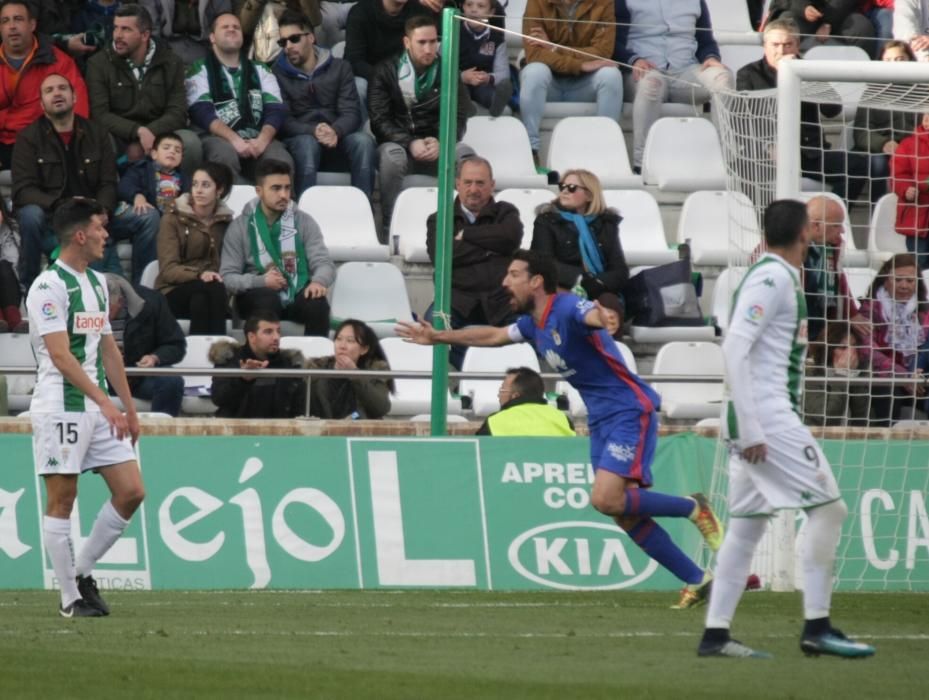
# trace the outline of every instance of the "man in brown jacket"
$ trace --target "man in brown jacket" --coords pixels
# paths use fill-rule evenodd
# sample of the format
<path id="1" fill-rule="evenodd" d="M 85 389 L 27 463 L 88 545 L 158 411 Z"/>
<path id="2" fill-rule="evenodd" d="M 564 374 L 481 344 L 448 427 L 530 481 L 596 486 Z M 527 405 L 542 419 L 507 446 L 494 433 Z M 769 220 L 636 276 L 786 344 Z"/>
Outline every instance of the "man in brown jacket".
<path id="1" fill-rule="evenodd" d="M 619 121 L 623 100 L 623 82 L 618 67 L 610 58 L 614 52 L 615 32 L 614 0 L 528 0 L 523 22 L 523 33 L 532 38 L 525 41 L 526 64 L 520 75 L 520 110 L 537 164 L 540 141 L 539 129 L 546 101 L 567 102 L 596 102 L 598 115 Z"/>

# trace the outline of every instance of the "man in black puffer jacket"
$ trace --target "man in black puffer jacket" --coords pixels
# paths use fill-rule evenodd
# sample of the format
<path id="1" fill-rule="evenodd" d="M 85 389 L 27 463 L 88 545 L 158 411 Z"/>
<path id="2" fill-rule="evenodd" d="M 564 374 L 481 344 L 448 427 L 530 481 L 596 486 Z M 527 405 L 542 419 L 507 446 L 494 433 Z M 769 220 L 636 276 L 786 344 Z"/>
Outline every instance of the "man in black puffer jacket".
<path id="1" fill-rule="evenodd" d="M 394 204 L 402 188 L 403 179 L 408 173 L 436 175 L 439 155 L 440 71 L 437 27 L 430 17 L 416 16 L 407 21 L 403 53 L 379 63 L 369 89 L 368 104 L 372 130 L 379 145 L 379 178 L 385 231 L 389 226 Z M 457 139 L 463 136 L 472 107 L 466 88 L 459 78 L 458 86 Z M 474 153 L 468 146 L 459 143 L 456 156 L 460 159 Z"/>
<path id="2" fill-rule="evenodd" d="M 290 418 L 304 414 L 306 385 L 303 379 L 264 377 L 214 377 L 212 384 L 211 399 L 218 407 L 217 416 L 227 418 Z M 240 345 L 226 341 L 214 343 L 209 352 L 209 360 L 218 368 L 265 369 L 301 369 L 305 360 L 299 351 L 280 349 L 280 321 L 271 311 L 258 311 L 248 318 L 244 327 L 246 342 Z"/>
<path id="3" fill-rule="evenodd" d="M 146 287 L 131 285 L 125 278 L 109 272 L 106 276 L 109 295 L 109 314 L 114 337 L 122 352 L 125 366 L 146 368 L 171 366 L 182 360 L 186 353 L 186 340 L 182 330 L 171 312 L 166 299 L 161 293 Z M 151 401 L 151 411 L 176 416 L 180 413 L 184 389 L 183 377 L 178 376 L 138 377 L 129 377 L 129 386 L 133 396 L 140 399 Z"/>

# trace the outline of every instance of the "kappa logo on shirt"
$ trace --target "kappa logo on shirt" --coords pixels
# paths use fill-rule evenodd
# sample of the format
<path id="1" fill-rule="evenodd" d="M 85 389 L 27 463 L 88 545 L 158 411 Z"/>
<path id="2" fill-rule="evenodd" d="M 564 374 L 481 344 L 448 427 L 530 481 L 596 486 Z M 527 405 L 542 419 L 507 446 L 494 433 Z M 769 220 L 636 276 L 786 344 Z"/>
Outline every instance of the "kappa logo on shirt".
<path id="1" fill-rule="evenodd" d="M 106 316 L 105 312 L 76 312 L 74 316 L 73 333 L 86 335 L 102 333 L 105 326 Z"/>

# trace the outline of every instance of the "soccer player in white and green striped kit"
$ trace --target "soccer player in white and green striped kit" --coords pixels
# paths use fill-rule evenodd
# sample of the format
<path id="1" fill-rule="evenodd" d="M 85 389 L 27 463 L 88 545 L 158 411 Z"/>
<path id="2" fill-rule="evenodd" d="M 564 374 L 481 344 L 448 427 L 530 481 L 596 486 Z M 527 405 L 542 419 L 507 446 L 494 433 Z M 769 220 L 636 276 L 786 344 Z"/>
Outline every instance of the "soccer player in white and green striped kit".
<path id="1" fill-rule="evenodd" d="M 61 589 L 60 614 L 65 617 L 96 617 L 110 614 L 92 576 L 93 566 L 119 538 L 145 495 L 133 446 L 139 437 L 139 424 L 130 392 L 121 355 L 109 326 L 107 285 L 103 277 L 88 266 L 103 257 L 107 234 L 105 209 L 92 199 L 70 198 L 59 205 L 53 216 L 53 228 L 59 239 L 61 252 L 57 260 L 35 280 L 26 296 L 31 338 L 38 365 L 38 377 L 30 407 L 33 430 L 33 451 L 37 473 L 44 478 L 47 499 L 43 527 L 44 544 Z M 113 497 L 102 506 L 88 539 L 75 561 L 70 519 L 80 474 L 94 470 L 103 477 Z M 123 414 L 108 397 L 107 378 L 126 408 Z"/>
<path id="2" fill-rule="evenodd" d="M 802 563 L 804 578 L 803 603 L 805 621 L 799 643 L 806 654 L 863 657 L 873 655 L 874 647 L 848 639 L 831 625 L 829 616 L 836 550 L 847 510 L 828 461 L 798 413 L 807 341 L 807 310 L 800 274 L 812 231 L 805 204 L 792 200 L 774 201 L 763 214 L 767 251 L 747 272 L 734 297 L 729 327 L 723 346 L 729 395 L 722 427 L 730 446 L 728 502 L 731 519 L 719 552 L 704 633 L 698 649 L 699 656 L 771 658 L 766 654 L 730 638 L 730 625 L 750 571 L 752 557 L 771 517 L 778 509 L 803 509 L 808 517 Z"/>

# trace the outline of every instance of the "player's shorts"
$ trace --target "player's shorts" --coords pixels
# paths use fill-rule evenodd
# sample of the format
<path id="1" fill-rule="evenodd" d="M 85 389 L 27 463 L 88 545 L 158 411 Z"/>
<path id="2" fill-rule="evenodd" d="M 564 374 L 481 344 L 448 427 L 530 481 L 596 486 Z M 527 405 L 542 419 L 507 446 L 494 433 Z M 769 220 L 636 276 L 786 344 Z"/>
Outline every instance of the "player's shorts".
<path id="1" fill-rule="evenodd" d="M 591 462 L 594 468 L 609 471 L 630 480 L 636 481 L 644 488 L 652 485 L 651 467 L 657 443 L 658 418 L 656 413 L 639 413 L 630 411 L 602 423 L 591 429 L 590 436 Z"/>
<path id="2" fill-rule="evenodd" d="M 766 438 L 767 457 L 764 462 L 753 464 L 744 461 L 734 451 L 729 457 L 729 509 L 732 516 L 747 517 L 772 514 L 776 510 L 788 508 L 804 509 L 825 504 L 840 499 L 840 492 L 830 465 L 816 440 L 805 426 L 798 426 L 790 430 Z"/>
<path id="3" fill-rule="evenodd" d="M 33 432 L 33 452 L 37 473 L 42 476 L 55 474 L 76 475 L 101 467 L 137 460 L 129 438 L 119 440 L 110 433 L 111 427 L 101 412 L 63 412 L 59 413 L 31 413 Z"/>

